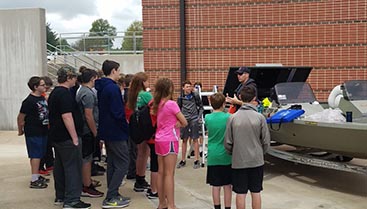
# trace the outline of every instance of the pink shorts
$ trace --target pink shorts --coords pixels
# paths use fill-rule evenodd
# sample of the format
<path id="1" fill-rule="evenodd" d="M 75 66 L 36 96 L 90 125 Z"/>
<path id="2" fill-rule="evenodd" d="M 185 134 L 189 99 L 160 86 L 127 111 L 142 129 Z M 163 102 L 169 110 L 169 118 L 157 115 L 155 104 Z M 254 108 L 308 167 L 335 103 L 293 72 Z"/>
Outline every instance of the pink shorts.
<path id="1" fill-rule="evenodd" d="M 179 146 L 179 142 L 177 141 L 155 141 L 155 151 L 157 155 L 161 156 L 165 156 L 169 154 L 178 154 Z"/>

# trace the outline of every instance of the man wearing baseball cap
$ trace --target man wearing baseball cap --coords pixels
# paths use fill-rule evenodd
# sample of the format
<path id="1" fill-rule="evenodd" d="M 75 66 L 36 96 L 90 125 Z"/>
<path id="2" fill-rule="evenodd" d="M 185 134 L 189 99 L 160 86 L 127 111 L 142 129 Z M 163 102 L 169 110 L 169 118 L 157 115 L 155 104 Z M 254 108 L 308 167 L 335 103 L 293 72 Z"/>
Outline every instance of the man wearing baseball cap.
<path id="1" fill-rule="evenodd" d="M 254 88 L 257 96 L 257 87 L 255 81 L 249 77 L 252 70 L 246 67 L 241 67 L 235 72 L 237 75 L 237 77 L 240 83 L 234 92 L 234 97 L 229 97 L 227 93 L 226 102 L 227 102 L 235 106 L 236 110 L 237 111 L 243 104 L 239 97 L 241 91 L 245 86 L 249 87 Z"/>

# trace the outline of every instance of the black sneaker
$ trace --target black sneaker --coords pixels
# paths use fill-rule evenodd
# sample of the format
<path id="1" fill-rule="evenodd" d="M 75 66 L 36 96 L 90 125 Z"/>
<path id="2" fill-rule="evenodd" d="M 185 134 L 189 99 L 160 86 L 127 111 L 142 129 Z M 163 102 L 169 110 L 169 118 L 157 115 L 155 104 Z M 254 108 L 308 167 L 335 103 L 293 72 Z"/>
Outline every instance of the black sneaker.
<path id="1" fill-rule="evenodd" d="M 158 193 L 157 192 L 155 193 L 152 192 L 151 189 L 148 189 L 146 193 L 146 195 L 148 198 L 149 199 L 157 199 L 158 197 Z"/>
<path id="2" fill-rule="evenodd" d="M 193 168 L 196 169 L 200 168 L 200 164 L 199 160 L 198 160 L 194 161 L 194 163 Z"/>
<path id="3" fill-rule="evenodd" d="M 42 177 L 44 176 L 39 176 L 38 180 L 39 180 L 45 183 L 49 183 L 50 179 L 46 178 Z"/>
<path id="4" fill-rule="evenodd" d="M 30 186 L 28 187 L 35 189 L 43 189 L 48 187 L 48 185 L 43 181 L 39 179 L 33 182 L 30 182 Z"/>
<path id="5" fill-rule="evenodd" d="M 63 208 L 64 209 L 90 209 L 91 205 L 92 204 L 81 202 L 83 201 L 77 201 L 79 202 L 68 203 L 64 203 Z"/>
<path id="6" fill-rule="evenodd" d="M 182 159 L 177 166 L 178 169 L 184 167 L 186 165 L 186 161 L 182 161 Z"/>
<path id="7" fill-rule="evenodd" d="M 64 201 L 63 199 L 57 198 L 54 200 L 54 205 L 62 205 Z"/>
<path id="8" fill-rule="evenodd" d="M 106 169 L 104 167 L 97 164 L 95 164 L 97 170 L 101 172 L 106 172 Z"/>
<path id="9" fill-rule="evenodd" d="M 126 179 L 130 179 L 129 180 L 137 178 L 136 177 L 136 175 L 129 175 L 129 173 L 126 177 Z"/>
<path id="10" fill-rule="evenodd" d="M 150 189 L 150 185 L 147 183 L 145 179 L 144 179 L 140 182 L 136 181 L 134 185 L 134 191 L 137 192 L 143 192 L 148 189 Z"/>
<path id="11" fill-rule="evenodd" d="M 191 156 L 195 156 L 195 153 L 193 149 L 187 157 L 189 160 Z"/>
<path id="12" fill-rule="evenodd" d="M 105 168 L 95 163 L 92 163 L 91 177 L 92 176 L 97 176 L 104 175 L 105 171 L 106 171 Z"/>

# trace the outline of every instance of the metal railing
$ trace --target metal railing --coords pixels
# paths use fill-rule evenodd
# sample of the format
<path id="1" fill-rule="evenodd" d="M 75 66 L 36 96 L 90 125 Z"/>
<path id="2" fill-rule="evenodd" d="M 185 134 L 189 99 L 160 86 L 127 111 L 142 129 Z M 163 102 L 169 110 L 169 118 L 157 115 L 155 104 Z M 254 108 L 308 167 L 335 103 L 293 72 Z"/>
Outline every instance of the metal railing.
<path id="1" fill-rule="evenodd" d="M 97 61 L 89 57 L 84 54 L 82 54 L 78 51 L 70 47 L 68 51 L 65 51 L 59 48 L 48 43 L 47 42 L 47 47 L 48 47 L 54 50 L 53 51 L 47 50 L 47 53 L 54 53 L 55 59 L 50 61 L 55 65 L 58 65 L 56 64 L 61 62 L 60 61 L 59 56 L 63 56 L 61 63 L 69 65 L 77 69 L 78 69 L 81 64 L 94 69 L 101 69 L 101 64 Z M 56 52 L 58 53 L 56 55 L 55 51 Z M 58 66 L 56 67 L 60 67 L 62 66 Z"/>
<path id="2" fill-rule="evenodd" d="M 116 35 L 109 35 L 108 32 L 104 33 L 86 32 L 60 33 L 59 36 L 59 43 L 58 47 L 64 51 L 68 51 L 69 47 L 74 50 L 78 51 L 85 54 L 139 54 L 143 53 L 142 45 L 142 41 L 143 37 L 141 31 L 137 32 L 128 32 L 116 32 Z M 70 45 L 65 45 L 65 41 Z M 125 43 L 125 45 L 122 44 Z"/>

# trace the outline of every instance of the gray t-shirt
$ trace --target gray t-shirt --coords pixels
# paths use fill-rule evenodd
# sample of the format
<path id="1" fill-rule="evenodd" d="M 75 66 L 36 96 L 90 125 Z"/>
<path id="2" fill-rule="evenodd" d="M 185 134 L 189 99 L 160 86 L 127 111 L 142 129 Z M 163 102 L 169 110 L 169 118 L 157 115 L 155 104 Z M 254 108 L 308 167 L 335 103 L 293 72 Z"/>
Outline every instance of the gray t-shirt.
<path id="1" fill-rule="evenodd" d="M 83 135 L 90 133 L 91 133 L 85 118 L 84 109 L 87 108 L 93 109 L 93 114 L 97 129 L 98 127 L 98 105 L 97 94 L 93 90 L 86 86 L 81 86 L 76 95 L 76 100 L 78 104 L 78 106 L 83 116 L 84 125 L 83 130 Z"/>
<path id="2" fill-rule="evenodd" d="M 182 113 L 186 119 L 187 120 L 189 121 L 196 120 L 200 119 L 203 113 L 203 107 L 202 102 L 200 98 L 195 92 L 189 93 L 191 94 L 180 96 L 177 100 L 177 102 L 180 108 Z"/>

